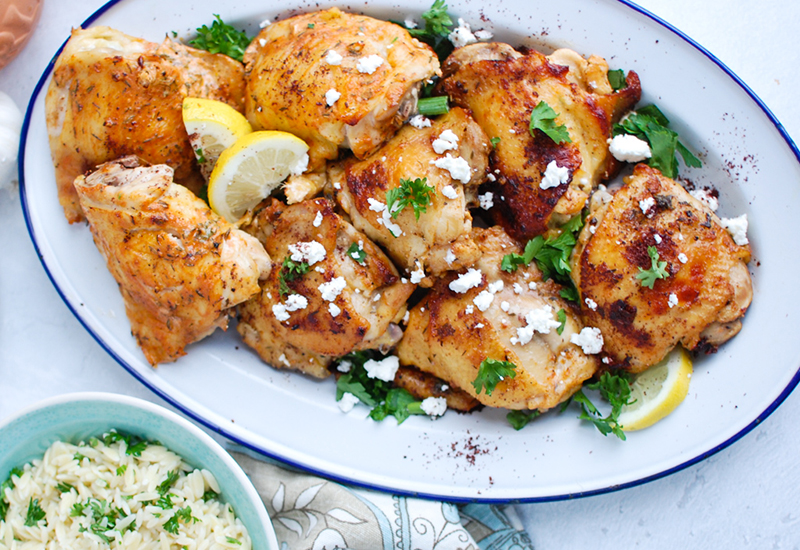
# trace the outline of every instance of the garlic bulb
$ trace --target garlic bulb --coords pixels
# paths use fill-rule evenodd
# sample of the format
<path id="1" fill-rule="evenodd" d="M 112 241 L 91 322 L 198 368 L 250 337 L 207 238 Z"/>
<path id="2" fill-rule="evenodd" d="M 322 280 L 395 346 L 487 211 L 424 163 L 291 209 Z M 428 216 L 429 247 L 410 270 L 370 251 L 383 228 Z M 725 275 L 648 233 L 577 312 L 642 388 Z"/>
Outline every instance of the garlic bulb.
<path id="1" fill-rule="evenodd" d="M 12 99 L 5 93 L 0 90 L 0 188 L 9 187 L 12 180 L 16 179 L 16 162 L 20 138 L 20 133 L 23 121 L 23 115 Z"/>

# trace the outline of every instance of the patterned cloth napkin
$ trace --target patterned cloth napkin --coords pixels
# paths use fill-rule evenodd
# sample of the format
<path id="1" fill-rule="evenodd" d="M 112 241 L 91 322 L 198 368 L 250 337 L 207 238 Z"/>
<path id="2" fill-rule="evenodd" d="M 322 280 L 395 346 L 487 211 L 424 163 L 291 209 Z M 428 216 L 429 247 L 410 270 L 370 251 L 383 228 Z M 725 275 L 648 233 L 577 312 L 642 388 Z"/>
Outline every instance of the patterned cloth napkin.
<path id="1" fill-rule="evenodd" d="M 513 507 L 478 504 L 455 505 L 450 503 L 400 496 L 347 486 L 302 472 L 288 469 L 264 457 L 254 458 L 242 452 L 231 453 L 251 479 L 262 498 L 272 519 L 281 550 L 534 550 L 529 537 L 524 531 Z"/>

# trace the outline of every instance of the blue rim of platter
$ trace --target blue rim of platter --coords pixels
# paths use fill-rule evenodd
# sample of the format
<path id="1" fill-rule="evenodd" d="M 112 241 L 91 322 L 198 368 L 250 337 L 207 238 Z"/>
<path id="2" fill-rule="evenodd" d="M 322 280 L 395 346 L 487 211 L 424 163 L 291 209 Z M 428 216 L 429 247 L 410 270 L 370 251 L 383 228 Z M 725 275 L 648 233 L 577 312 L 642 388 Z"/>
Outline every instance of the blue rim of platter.
<path id="1" fill-rule="evenodd" d="M 244 447 L 294 467 L 341 483 L 408 496 L 440 500 L 443 496 L 421 492 L 407 492 L 336 475 L 292 461 L 248 443 L 210 420 L 199 415 L 156 386 L 151 384 L 109 347 L 88 325 L 68 300 L 57 283 L 44 260 L 32 226 L 25 193 L 24 161 L 31 115 L 35 103 L 45 83 L 52 72 L 55 62 L 66 44 L 66 39 L 51 60 L 37 83 L 29 101 L 22 128 L 18 157 L 19 189 L 25 222 L 42 266 L 62 299 L 68 308 L 102 348 L 133 376 L 157 395 L 197 422 Z M 752 430 L 776 410 L 800 382 L 800 367 L 790 382 L 772 403 L 750 423 L 730 438 L 705 452 L 661 472 L 632 481 L 594 490 L 550 496 L 513 499 L 513 502 L 527 503 L 559 501 L 609 493 L 647 483 L 670 475 L 709 458 L 737 441 Z M 627 0 L 614 0 L 643 15 L 676 35 L 716 65 L 742 89 L 756 104 L 775 127 L 800 163 L 800 150 L 777 118 L 760 98 L 729 68 L 706 49 L 674 26 L 647 10 Z M 110 0 L 82 22 L 82 28 L 90 25 L 107 11 L 124 0 Z M 480 498 L 459 498 L 447 497 L 448 501 L 459 503 L 476 502 L 501 504 L 510 502 L 510 499 Z"/>

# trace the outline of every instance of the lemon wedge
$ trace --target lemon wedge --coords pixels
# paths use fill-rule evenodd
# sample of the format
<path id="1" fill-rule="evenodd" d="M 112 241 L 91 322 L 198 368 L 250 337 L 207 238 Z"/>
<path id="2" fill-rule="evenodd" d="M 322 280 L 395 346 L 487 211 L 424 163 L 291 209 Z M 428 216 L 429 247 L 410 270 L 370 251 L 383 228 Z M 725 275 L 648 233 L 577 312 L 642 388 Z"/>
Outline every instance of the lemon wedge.
<path id="1" fill-rule="evenodd" d="M 636 400 L 633 404 L 623 407 L 618 418 L 618 423 L 624 431 L 635 431 L 651 426 L 671 413 L 685 398 L 688 393 L 689 385 L 693 370 L 692 362 L 688 353 L 681 346 L 676 346 L 663 360 L 637 376 L 631 384 L 631 398 Z"/>
<path id="2" fill-rule="evenodd" d="M 291 174 L 302 174 L 308 165 L 308 145 L 301 139 L 287 132 L 275 131 L 256 131 L 239 138 L 233 145 L 222 152 L 210 176 L 208 190 L 209 203 L 212 209 L 231 223 L 238 221 L 247 211 L 269 195 L 279 184 Z"/>
<path id="3" fill-rule="evenodd" d="M 190 142 L 200 166 L 204 178 L 208 180 L 216 161 L 224 149 L 230 147 L 241 137 L 252 132 L 251 126 L 244 116 L 226 103 L 208 99 L 188 97 L 184 99 L 182 113 L 184 125 L 189 136 Z"/>

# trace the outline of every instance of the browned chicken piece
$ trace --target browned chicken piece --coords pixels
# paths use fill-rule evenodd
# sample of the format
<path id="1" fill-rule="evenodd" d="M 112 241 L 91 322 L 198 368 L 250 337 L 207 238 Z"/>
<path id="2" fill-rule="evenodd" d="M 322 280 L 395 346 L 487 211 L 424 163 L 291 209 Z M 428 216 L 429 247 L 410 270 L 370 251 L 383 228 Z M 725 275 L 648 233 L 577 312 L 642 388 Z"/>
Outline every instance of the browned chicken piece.
<path id="1" fill-rule="evenodd" d="M 440 379 L 428 373 L 419 370 L 413 367 L 401 366 L 397 371 L 393 382 L 395 386 L 406 390 L 419 401 L 431 397 L 442 397 L 446 399 L 448 409 L 464 412 L 469 412 L 480 406 L 480 402 L 462 390 L 450 386 Z"/>
<path id="2" fill-rule="evenodd" d="M 153 164 L 167 164 L 174 169 L 176 182 L 198 191 L 203 182 L 182 119 L 182 102 L 185 97 L 200 97 L 224 101 L 242 112 L 244 100 L 244 67 L 232 58 L 186 47 L 167 38 L 161 45 L 129 36 L 108 27 L 75 30 L 55 64 L 52 78 L 45 100 L 46 118 L 60 202 L 69 221 L 73 223 L 84 219 L 73 183 L 75 178 L 103 163 L 132 153 Z"/>
<path id="3" fill-rule="evenodd" d="M 396 323 L 406 311 L 405 303 L 416 285 L 401 283 L 397 271 L 382 251 L 365 236 L 334 212 L 328 199 L 320 198 L 289 206 L 275 200 L 255 214 L 253 221 L 243 228 L 261 239 L 274 261 L 272 272 L 263 285 L 260 294 L 239 307 L 240 319 L 238 329 L 245 342 L 256 350 L 262 359 L 276 368 L 291 368 L 319 378 L 328 377 L 331 359 L 358 350 L 378 348 L 386 351 L 395 345 L 403 332 Z M 287 264 L 306 264 L 301 268 L 289 269 Z"/>
<path id="4" fill-rule="evenodd" d="M 413 38 L 400 26 L 361 15 L 349 14 L 334 8 L 285 19 L 267 26 L 251 43 L 245 54 L 247 78 L 246 113 L 254 129 L 291 131 L 309 143 L 310 171 L 321 169 L 326 159 L 336 159 L 339 148 L 350 148 L 358 158 L 365 158 L 390 137 L 416 109 L 418 91 L 424 81 L 439 73 L 439 60 L 429 47 Z"/>
<path id="5" fill-rule="evenodd" d="M 386 249 L 398 265 L 409 273 L 418 272 L 413 281 L 430 288 L 433 278 L 449 270 L 457 270 L 470 265 L 481 255 L 470 235 L 473 220 L 467 207 L 477 203 L 477 189 L 485 177 L 489 144 L 487 137 L 465 110 L 457 107 L 435 120 L 429 128 L 418 129 L 410 125 L 404 127 L 383 147 L 363 161 L 349 160 L 329 168 L 329 178 L 338 201 L 351 218 L 353 225 Z M 433 190 L 425 212 L 416 217 L 413 207 L 409 204 L 393 219 L 387 209 L 387 192 L 401 186 L 401 180 L 414 180 L 422 177 Z"/>
<path id="6" fill-rule="evenodd" d="M 150 365 L 173 361 L 184 355 L 186 346 L 203 338 L 218 328 L 227 329 L 229 309 L 260 291 L 258 280 L 267 276 L 271 265 L 264 248 L 255 238 L 235 228 L 210 210 L 206 204 L 184 187 L 172 182 L 173 170 L 166 165 L 144 166 L 132 156 L 104 164 L 88 176 L 75 179 L 75 187 L 98 249 L 106 259 L 109 269 L 119 285 L 133 333 Z"/>
<path id="7" fill-rule="evenodd" d="M 605 344 L 604 351 L 632 372 L 641 372 L 659 361 L 678 343 L 689 349 L 715 347 L 734 336 L 741 329 L 741 319 L 752 300 L 752 286 L 747 264 L 750 258 L 750 247 L 737 245 L 712 212 L 677 183 L 644 164 L 639 164 L 613 199 L 590 214 L 572 255 L 572 277 L 581 294 L 583 315 L 586 322 L 601 329 Z M 666 278 L 656 280 L 650 289 L 636 275 L 652 268 L 652 259 L 647 251 L 654 246 L 660 262 L 666 262 Z"/>
<path id="8" fill-rule="evenodd" d="M 601 58 L 594 56 L 586 60 L 571 50 L 559 50 L 549 57 L 535 51 L 522 54 L 503 43 L 479 43 L 456 49 L 443 65 L 444 79 L 440 87 L 457 104 L 471 109 L 474 117 L 491 139 L 499 139 L 490 158 L 492 181 L 484 187 L 494 195 L 491 217 L 517 239 L 525 241 L 563 223 L 581 211 L 593 187 L 614 174 L 620 164 L 609 154 L 607 142 L 614 122 L 640 99 L 641 90 L 638 76 L 631 71 L 627 76 L 627 87 L 614 93 L 607 79 L 608 64 Z M 540 130 L 529 131 L 532 111 L 542 100 L 556 112 L 555 124 L 566 126 L 571 142 L 557 143 Z"/>
<path id="9" fill-rule="evenodd" d="M 549 409 L 570 397 L 597 370 L 597 356 L 587 354 L 570 340 L 584 328 L 569 304 L 559 297 L 560 286 L 551 281 L 543 282 L 539 271 L 533 264 L 511 273 L 501 271 L 500 267 L 504 254 L 523 252 L 517 243 L 498 226 L 488 229 L 474 229 L 473 234 L 483 254 L 473 268 L 462 274 L 450 274 L 438 281 L 420 303 L 411 310 L 410 319 L 397 351 L 401 365 L 411 365 L 436 376 L 474 397 L 484 405 L 514 409 Z M 512 362 L 516 367 L 516 376 L 501 381 L 489 396 L 484 390 L 478 394 L 473 386 L 482 362 L 487 359 Z M 559 334 L 558 314 L 562 309 L 565 313 L 563 331 Z"/>

